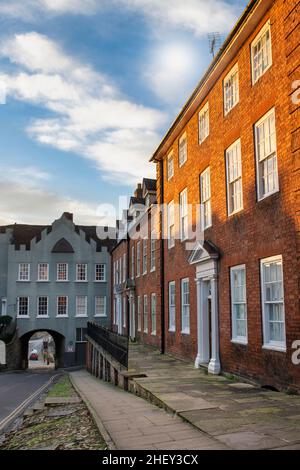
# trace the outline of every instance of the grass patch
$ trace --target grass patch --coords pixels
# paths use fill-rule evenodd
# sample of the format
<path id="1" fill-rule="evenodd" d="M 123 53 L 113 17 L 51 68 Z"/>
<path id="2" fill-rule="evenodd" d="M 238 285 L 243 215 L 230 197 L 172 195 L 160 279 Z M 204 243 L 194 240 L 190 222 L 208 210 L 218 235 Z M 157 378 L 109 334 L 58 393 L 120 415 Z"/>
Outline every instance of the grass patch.
<path id="1" fill-rule="evenodd" d="M 67 397 L 76 396 L 76 394 L 68 376 L 65 376 L 59 380 L 50 390 L 48 393 L 48 397 Z"/>

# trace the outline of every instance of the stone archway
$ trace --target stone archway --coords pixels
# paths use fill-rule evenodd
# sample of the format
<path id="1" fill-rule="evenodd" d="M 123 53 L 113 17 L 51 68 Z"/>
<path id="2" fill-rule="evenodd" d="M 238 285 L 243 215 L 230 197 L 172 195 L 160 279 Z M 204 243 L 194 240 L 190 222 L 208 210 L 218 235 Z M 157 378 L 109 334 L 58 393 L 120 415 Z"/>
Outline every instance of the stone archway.
<path id="1" fill-rule="evenodd" d="M 28 347 L 30 338 L 36 333 L 41 332 L 45 332 L 49 334 L 53 338 L 55 345 L 55 369 L 59 368 L 64 367 L 64 359 L 65 341 L 65 337 L 61 334 L 56 331 L 47 329 L 37 329 L 29 331 L 20 337 L 21 346 L 22 368 L 27 370 L 28 366 Z"/>

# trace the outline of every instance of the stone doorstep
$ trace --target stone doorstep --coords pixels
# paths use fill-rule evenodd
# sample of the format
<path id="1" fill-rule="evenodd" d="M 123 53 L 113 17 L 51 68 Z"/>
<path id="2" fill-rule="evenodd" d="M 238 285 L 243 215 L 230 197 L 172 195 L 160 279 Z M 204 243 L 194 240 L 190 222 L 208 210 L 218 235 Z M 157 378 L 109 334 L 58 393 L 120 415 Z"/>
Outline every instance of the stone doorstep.
<path id="1" fill-rule="evenodd" d="M 64 404 L 77 404 L 82 402 L 82 400 L 78 397 L 47 397 L 45 400 L 45 405 L 47 406 L 51 405 Z"/>

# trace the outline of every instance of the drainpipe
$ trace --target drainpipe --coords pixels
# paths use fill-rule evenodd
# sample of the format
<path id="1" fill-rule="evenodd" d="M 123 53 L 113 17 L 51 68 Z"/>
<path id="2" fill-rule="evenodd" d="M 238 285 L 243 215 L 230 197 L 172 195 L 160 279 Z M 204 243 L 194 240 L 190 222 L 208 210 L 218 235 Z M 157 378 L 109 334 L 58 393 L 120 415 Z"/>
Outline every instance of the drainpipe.
<path id="1" fill-rule="evenodd" d="M 164 261 L 164 215 L 161 209 L 160 214 L 161 229 L 160 250 L 160 271 L 161 293 L 161 346 L 160 350 L 161 354 L 165 354 L 165 290 Z M 159 161 L 160 167 L 160 204 L 162 209 L 164 202 L 164 175 L 163 160 Z"/>

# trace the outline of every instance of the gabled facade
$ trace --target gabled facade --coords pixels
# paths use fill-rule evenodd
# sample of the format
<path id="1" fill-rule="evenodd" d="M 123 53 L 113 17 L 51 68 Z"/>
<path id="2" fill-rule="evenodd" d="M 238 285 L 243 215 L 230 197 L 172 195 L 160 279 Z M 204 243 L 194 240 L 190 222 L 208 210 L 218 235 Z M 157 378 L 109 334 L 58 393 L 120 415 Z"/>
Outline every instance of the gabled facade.
<path id="1" fill-rule="evenodd" d="M 60 351 L 60 365 L 72 365 L 84 362 L 85 340 L 84 336 L 88 321 L 95 321 L 107 327 L 110 323 L 110 250 L 114 243 L 113 239 L 100 240 L 97 236 L 96 227 L 74 225 L 72 214 L 65 213 L 50 226 L 27 226 L 17 224 L 0 228 L 0 281 L 1 313 L 9 315 L 17 320 L 18 338 L 29 338 L 30 333 L 41 330 L 57 333 L 63 340 L 61 344 L 64 351 Z"/>

